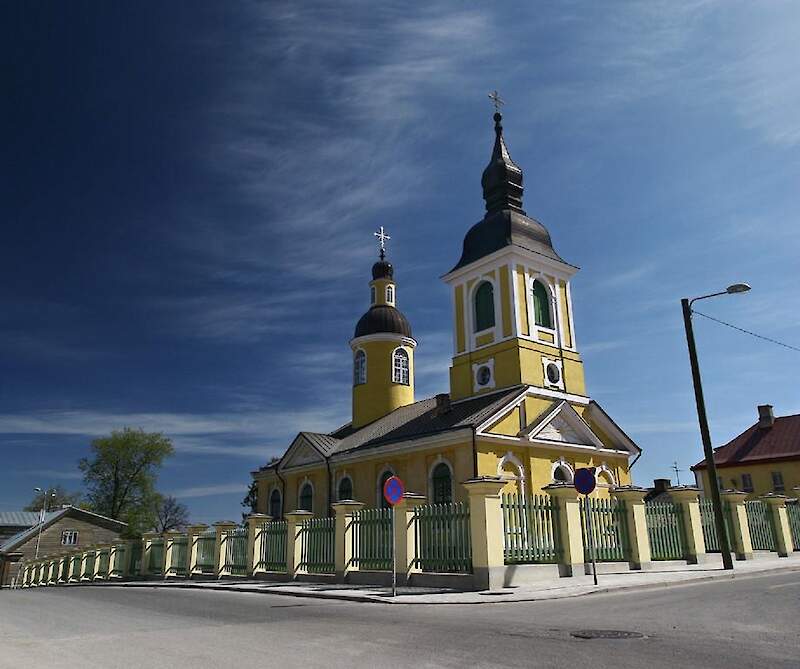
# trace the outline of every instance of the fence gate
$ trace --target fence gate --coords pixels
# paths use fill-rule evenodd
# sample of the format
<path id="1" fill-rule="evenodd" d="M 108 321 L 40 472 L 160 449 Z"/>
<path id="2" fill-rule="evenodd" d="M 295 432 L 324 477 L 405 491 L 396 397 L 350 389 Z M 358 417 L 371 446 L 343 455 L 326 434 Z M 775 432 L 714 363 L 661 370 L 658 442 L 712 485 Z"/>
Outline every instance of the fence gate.
<path id="1" fill-rule="evenodd" d="M 558 563 L 560 551 L 558 541 L 558 504 L 548 495 L 533 495 L 525 498 L 518 494 L 504 494 L 500 497 L 504 523 L 504 555 L 506 564 L 521 563 Z"/>
<path id="2" fill-rule="evenodd" d="M 314 518 L 301 522 L 301 560 L 298 566 L 310 573 L 334 573 L 335 569 L 334 547 L 335 535 L 335 518 Z"/>
<path id="3" fill-rule="evenodd" d="M 362 570 L 390 571 L 392 567 L 392 509 L 362 509 L 355 512 L 352 518 L 352 564 Z"/>
<path id="4" fill-rule="evenodd" d="M 162 572 L 164 556 L 164 546 L 163 539 L 152 540 L 150 546 L 149 555 L 148 572 L 151 574 L 161 574 Z"/>
<path id="5" fill-rule="evenodd" d="M 173 539 L 171 555 L 171 563 L 169 566 L 170 573 L 176 576 L 186 576 L 187 552 L 188 548 L 187 539 L 184 535 L 183 537 L 176 537 Z"/>
<path id="6" fill-rule="evenodd" d="M 775 546 L 774 529 L 772 523 L 771 516 L 765 502 L 758 500 L 745 501 L 745 506 L 750 532 L 752 546 L 754 550 L 762 550 L 775 551 Z"/>
<path id="7" fill-rule="evenodd" d="M 256 570 L 282 572 L 286 571 L 286 565 L 287 521 L 267 521 L 257 528 L 257 540 L 260 547 L 260 553 L 255 566 Z"/>
<path id="8" fill-rule="evenodd" d="M 629 561 L 629 544 L 625 502 L 621 500 L 596 498 L 582 498 L 581 503 L 581 521 L 584 549 L 587 563 L 591 560 L 591 552 L 587 535 L 586 520 L 586 508 L 588 504 L 595 559 L 599 562 Z"/>
<path id="9" fill-rule="evenodd" d="M 197 548 L 196 553 L 196 562 L 194 568 L 204 574 L 214 573 L 216 569 L 215 556 L 216 532 L 213 530 L 208 530 L 199 535 L 195 539 Z"/>
<path id="10" fill-rule="evenodd" d="M 645 513 L 652 560 L 677 560 L 686 558 L 684 520 L 681 506 L 671 502 L 650 502 L 645 505 Z"/>
<path id="11" fill-rule="evenodd" d="M 469 507 L 463 503 L 449 503 L 436 505 L 422 505 L 414 509 L 413 518 L 415 529 L 416 548 L 414 565 L 424 571 L 433 572 L 443 572 L 468 573 L 472 571 L 472 564 Z"/>
<path id="12" fill-rule="evenodd" d="M 787 513 L 793 545 L 795 551 L 800 551 L 800 504 L 796 502 L 786 505 Z"/>

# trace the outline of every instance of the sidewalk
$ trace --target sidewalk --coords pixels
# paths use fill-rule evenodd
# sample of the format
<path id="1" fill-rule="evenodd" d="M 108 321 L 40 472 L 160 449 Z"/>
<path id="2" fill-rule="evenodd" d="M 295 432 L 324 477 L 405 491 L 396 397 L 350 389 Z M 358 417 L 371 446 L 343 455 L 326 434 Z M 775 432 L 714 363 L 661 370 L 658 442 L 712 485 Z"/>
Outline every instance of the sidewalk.
<path id="1" fill-rule="evenodd" d="M 259 580 L 181 581 L 142 581 L 118 584 L 123 587 L 191 588 L 281 595 L 388 604 L 479 604 L 542 601 L 629 590 L 664 587 L 702 581 L 740 578 L 778 571 L 800 571 L 800 552 L 786 558 L 770 557 L 735 563 L 734 572 L 725 571 L 718 565 L 657 565 L 646 571 L 623 571 L 598 575 L 598 586 L 593 585 L 592 577 L 583 575 L 544 581 L 540 583 L 494 591 L 468 592 L 427 588 L 398 588 L 398 595 L 392 599 L 390 589 L 385 587 L 356 585 L 290 582 L 275 582 Z"/>

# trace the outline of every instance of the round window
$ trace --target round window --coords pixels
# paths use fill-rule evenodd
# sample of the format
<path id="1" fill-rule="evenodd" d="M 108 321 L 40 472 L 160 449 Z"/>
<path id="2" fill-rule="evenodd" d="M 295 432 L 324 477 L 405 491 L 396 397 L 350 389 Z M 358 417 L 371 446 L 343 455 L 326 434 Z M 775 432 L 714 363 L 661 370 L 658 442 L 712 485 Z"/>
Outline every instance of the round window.
<path id="1" fill-rule="evenodd" d="M 478 385 L 483 386 L 487 385 L 491 379 L 491 369 L 485 365 L 480 367 L 477 371 L 476 377 Z"/>
<path id="2" fill-rule="evenodd" d="M 554 363 L 548 363 L 546 367 L 546 373 L 548 381 L 552 384 L 559 384 L 561 379 L 561 372 L 558 366 Z"/>

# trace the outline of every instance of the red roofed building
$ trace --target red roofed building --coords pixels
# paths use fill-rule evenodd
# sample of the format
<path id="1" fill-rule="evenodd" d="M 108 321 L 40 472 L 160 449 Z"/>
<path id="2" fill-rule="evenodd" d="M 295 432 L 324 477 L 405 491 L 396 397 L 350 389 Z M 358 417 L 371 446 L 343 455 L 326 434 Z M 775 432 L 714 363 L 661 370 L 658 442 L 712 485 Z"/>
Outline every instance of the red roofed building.
<path id="1" fill-rule="evenodd" d="M 721 489 L 737 489 L 749 493 L 749 499 L 771 492 L 796 497 L 800 491 L 800 414 L 775 418 L 772 405 L 760 405 L 758 409 L 758 421 L 731 441 L 715 450 L 715 462 Z M 692 467 L 698 485 L 704 490 L 708 489 L 707 467 L 704 459 Z"/>

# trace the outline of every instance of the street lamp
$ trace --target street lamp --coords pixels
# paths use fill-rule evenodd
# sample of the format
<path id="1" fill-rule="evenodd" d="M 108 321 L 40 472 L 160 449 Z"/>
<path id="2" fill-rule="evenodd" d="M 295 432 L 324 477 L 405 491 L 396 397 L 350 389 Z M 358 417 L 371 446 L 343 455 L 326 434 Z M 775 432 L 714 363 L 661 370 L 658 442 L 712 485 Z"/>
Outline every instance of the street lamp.
<path id="1" fill-rule="evenodd" d="M 35 553 L 35 558 L 38 558 L 41 535 L 44 523 L 47 507 L 48 495 L 53 498 L 57 495 L 55 491 L 45 490 L 35 486 L 34 491 L 38 493 L 43 493 L 43 498 L 42 509 L 40 513 L 39 528 L 37 538 Z"/>
<path id="2" fill-rule="evenodd" d="M 729 570 L 733 568 L 729 542 L 723 517 L 719 485 L 704 400 L 696 348 L 692 324 L 692 304 L 697 301 L 721 295 L 743 293 L 750 290 L 750 286 L 745 283 L 737 283 L 729 286 L 723 291 L 701 296 L 693 299 L 685 298 L 681 300 L 692 374 L 698 416 L 707 469 L 716 529 L 723 561 L 724 569 Z"/>

